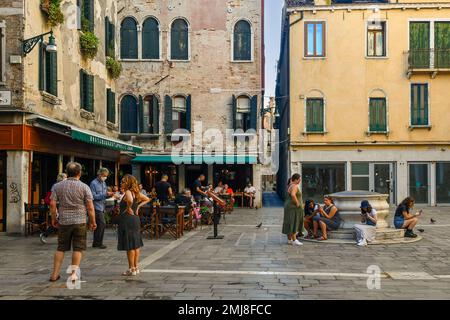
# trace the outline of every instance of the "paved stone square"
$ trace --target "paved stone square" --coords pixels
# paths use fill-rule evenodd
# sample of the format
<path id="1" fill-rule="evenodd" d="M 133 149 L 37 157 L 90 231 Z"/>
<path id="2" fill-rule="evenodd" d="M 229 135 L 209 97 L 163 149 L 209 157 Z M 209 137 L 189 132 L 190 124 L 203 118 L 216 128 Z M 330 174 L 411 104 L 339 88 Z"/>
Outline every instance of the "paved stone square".
<path id="1" fill-rule="evenodd" d="M 301 247 L 287 246 L 285 236 L 280 233 L 283 211 L 281 207 L 267 207 L 259 210 L 237 209 L 220 224 L 218 232 L 226 237 L 222 240 L 206 240 L 213 230 L 210 226 L 186 233 L 184 237 L 176 241 L 166 238 L 158 240 L 145 240 L 141 260 L 142 273 L 137 277 L 127 278 L 120 275 L 127 267 L 125 253 L 116 251 L 116 240 L 113 230 L 108 230 L 105 243 L 109 247 L 105 250 L 88 248 L 82 263 L 82 278 L 81 289 L 68 290 L 63 279 L 54 284 L 47 281 L 52 267 L 52 258 L 56 245 L 56 238 L 51 238 L 48 244 L 42 245 L 37 237 L 24 238 L 0 235 L 0 299 L 330 299 L 450 299 L 450 207 L 427 208 L 419 228 L 426 230 L 422 233 L 423 240 L 412 244 L 392 245 L 377 245 L 360 248 L 352 244 L 306 243 Z M 71 258 L 67 255 L 63 268 L 69 265 Z M 372 273 L 378 269 L 380 273 L 379 279 Z M 431 216 L 437 221 L 430 225 Z M 262 228 L 255 228 L 262 221 Z"/>

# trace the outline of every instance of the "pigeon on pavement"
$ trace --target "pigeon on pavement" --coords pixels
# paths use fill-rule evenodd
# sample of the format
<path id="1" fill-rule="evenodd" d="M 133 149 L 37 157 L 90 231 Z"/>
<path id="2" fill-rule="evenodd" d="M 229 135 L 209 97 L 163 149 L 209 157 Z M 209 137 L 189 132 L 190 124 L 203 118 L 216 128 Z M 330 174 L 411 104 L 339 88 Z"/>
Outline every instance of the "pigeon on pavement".
<path id="1" fill-rule="evenodd" d="M 433 224 L 437 221 L 432 218 L 430 218 L 430 222 Z"/>
<path id="2" fill-rule="evenodd" d="M 262 224 L 262 222 L 255 227 L 257 228 L 261 228 Z"/>

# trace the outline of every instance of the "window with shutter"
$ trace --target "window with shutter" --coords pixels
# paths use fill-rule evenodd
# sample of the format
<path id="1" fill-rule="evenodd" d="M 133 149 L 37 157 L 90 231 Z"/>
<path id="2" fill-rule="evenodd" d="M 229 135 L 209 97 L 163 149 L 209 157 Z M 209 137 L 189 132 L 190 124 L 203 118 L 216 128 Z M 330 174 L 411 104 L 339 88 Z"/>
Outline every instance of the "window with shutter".
<path id="1" fill-rule="evenodd" d="M 435 22 L 434 29 L 435 27 L 435 37 L 434 35 L 435 43 L 435 67 L 438 68 L 450 69 L 450 21 L 444 22 Z"/>
<path id="2" fill-rule="evenodd" d="M 324 100 L 321 98 L 308 98 L 306 102 L 306 132 L 324 132 Z"/>
<path id="3" fill-rule="evenodd" d="M 82 7 L 82 16 L 81 20 L 82 28 L 85 31 L 89 31 L 93 32 L 95 27 L 94 22 L 94 1 L 92 0 L 83 0 Z"/>
<path id="4" fill-rule="evenodd" d="M 172 127 L 172 99 L 170 96 L 166 95 L 165 97 L 164 106 L 164 130 L 165 134 L 171 134 L 173 130 Z"/>
<path id="5" fill-rule="evenodd" d="M 234 115 L 235 123 L 235 130 L 238 129 L 243 130 L 244 132 L 251 128 L 251 115 L 252 107 L 253 107 L 251 99 L 246 96 L 240 96 L 236 99 L 235 116 Z"/>
<path id="6" fill-rule="evenodd" d="M 115 94 L 111 89 L 107 89 L 107 121 L 115 124 L 116 120 L 115 119 Z"/>
<path id="7" fill-rule="evenodd" d="M 160 34 L 158 21 L 154 18 L 149 18 L 144 21 L 142 32 L 142 59 L 160 59 Z"/>
<path id="8" fill-rule="evenodd" d="M 105 53 L 107 57 L 111 57 L 114 58 L 115 56 L 115 28 L 114 23 L 113 25 L 107 16 L 105 19 Z"/>
<path id="9" fill-rule="evenodd" d="M 121 124 L 121 133 L 138 133 L 138 109 L 137 111 L 138 105 L 137 100 L 133 96 L 127 95 L 122 98 L 120 106 Z"/>
<path id="10" fill-rule="evenodd" d="M 142 132 L 149 134 L 155 134 L 159 133 L 159 105 L 158 98 L 153 95 L 149 95 L 144 98 L 143 103 L 144 105 L 142 113 Z"/>
<path id="11" fill-rule="evenodd" d="M 94 112 L 94 76 L 87 74 L 84 70 L 80 70 L 80 107 L 85 110 L 90 112 Z"/>
<path id="12" fill-rule="evenodd" d="M 137 26 L 136 21 L 132 18 L 129 17 L 124 19 L 121 25 L 121 59 L 138 59 L 138 45 Z"/>
<path id="13" fill-rule="evenodd" d="M 241 20 L 235 24 L 233 38 L 233 61 L 251 61 L 252 57 L 252 36 L 251 27 L 250 23 L 244 20 Z"/>
<path id="14" fill-rule="evenodd" d="M 410 33 L 409 37 L 410 45 L 410 63 L 411 67 L 416 68 L 430 68 L 430 22 L 410 22 Z"/>
<path id="15" fill-rule="evenodd" d="M 92 75 L 87 75 L 87 111 L 92 112 L 94 112 L 94 76 Z"/>
<path id="16" fill-rule="evenodd" d="M 367 28 L 367 56 L 372 57 L 381 57 L 386 56 L 386 22 L 382 21 L 369 21 Z"/>
<path id="17" fill-rule="evenodd" d="M 41 43 L 39 47 L 39 89 L 55 96 L 59 95 L 58 94 L 57 89 L 57 52 L 46 52 L 46 45 Z"/>
<path id="18" fill-rule="evenodd" d="M 171 60 L 189 60 L 189 37 L 188 26 L 187 22 L 183 19 L 177 19 L 172 23 L 171 32 Z"/>
<path id="19" fill-rule="evenodd" d="M 173 98 L 172 115 L 172 130 L 181 129 L 186 129 L 190 130 L 187 128 L 188 120 L 188 112 L 190 117 L 190 104 L 188 109 L 188 99 L 182 96 L 177 96 Z"/>
<path id="20" fill-rule="evenodd" d="M 370 132 L 387 132 L 387 121 L 386 98 L 369 98 L 369 128 Z"/>
<path id="21" fill-rule="evenodd" d="M 4 23 L 0 22 L 0 83 L 6 81 L 5 69 L 6 67 L 6 50 L 5 46 L 6 42 L 5 40 L 6 36 L 5 27 Z"/>
<path id="22" fill-rule="evenodd" d="M 428 84 L 411 84 L 411 125 L 415 126 L 429 125 L 428 110 Z"/>

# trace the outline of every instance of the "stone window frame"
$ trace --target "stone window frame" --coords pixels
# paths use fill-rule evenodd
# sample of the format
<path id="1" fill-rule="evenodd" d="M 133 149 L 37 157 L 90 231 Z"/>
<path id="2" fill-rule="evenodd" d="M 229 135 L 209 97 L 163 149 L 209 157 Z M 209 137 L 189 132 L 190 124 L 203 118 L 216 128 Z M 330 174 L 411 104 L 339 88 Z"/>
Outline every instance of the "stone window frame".
<path id="1" fill-rule="evenodd" d="M 179 62 L 183 63 L 190 62 L 192 58 L 192 43 L 191 39 L 192 37 L 192 29 L 191 24 L 187 18 L 182 16 L 175 16 L 171 21 L 169 25 L 170 26 L 167 35 L 167 60 L 170 62 Z M 171 45 L 172 35 L 171 35 L 174 22 L 175 22 L 180 19 L 185 21 L 187 25 L 188 31 L 188 39 L 187 43 L 188 47 L 188 56 L 186 60 L 174 59 L 172 59 Z"/>
<path id="2" fill-rule="evenodd" d="M 148 15 L 143 18 L 141 23 L 139 24 L 138 25 L 138 60 L 142 61 L 161 62 L 163 61 L 163 41 L 162 36 L 163 38 L 162 26 L 161 22 L 156 16 L 152 15 Z M 144 53 L 144 40 L 143 36 L 144 32 L 144 26 L 145 22 L 150 19 L 154 19 L 157 22 L 159 31 L 158 37 L 159 45 L 159 49 L 158 58 L 156 59 L 151 58 L 151 59 L 143 57 Z"/>
<path id="3" fill-rule="evenodd" d="M 6 28 L 6 23 L 4 20 L 0 21 L 0 67 L 1 65 L 0 74 L 0 84 L 5 84 L 6 80 Z"/>
<path id="4" fill-rule="evenodd" d="M 368 59 L 385 59 L 389 58 L 388 53 L 389 36 L 388 31 L 388 23 L 387 19 L 369 19 L 366 21 L 365 28 L 365 58 Z M 372 25 L 377 23 L 381 23 L 383 26 L 383 55 L 369 55 L 369 29 Z"/>
<path id="5" fill-rule="evenodd" d="M 321 134 L 325 134 L 328 133 L 326 124 L 327 118 L 327 100 L 325 95 L 324 92 L 319 89 L 314 88 L 314 89 L 309 90 L 307 95 L 304 98 L 303 108 L 304 118 L 304 122 L 303 135 Z M 321 131 L 308 131 L 307 128 L 307 104 L 309 99 L 322 99 L 323 117 L 323 130 Z"/>
<path id="6" fill-rule="evenodd" d="M 255 34 L 254 29 L 255 29 L 253 24 L 249 19 L 245 18 L 239 18 L 233 23 L 231 31 L 231 62 L 236 63 L 253 63 L 255 60 Z M 249 60 L 235 60 L 234 55 L 234 40 L 235 28 L 237 24 L 238 23 L 242 21 L 246 21 L 245 22 L 249 23 L 251 32 L 251 59 Z"/>

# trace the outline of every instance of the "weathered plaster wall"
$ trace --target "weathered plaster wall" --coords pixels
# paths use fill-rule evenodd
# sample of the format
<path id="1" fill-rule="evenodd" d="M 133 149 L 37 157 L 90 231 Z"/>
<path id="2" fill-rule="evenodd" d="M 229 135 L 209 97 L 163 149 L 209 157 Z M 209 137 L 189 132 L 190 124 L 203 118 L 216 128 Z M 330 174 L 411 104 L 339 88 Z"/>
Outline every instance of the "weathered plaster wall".
<path id="1" fill-rule="evenodd" d="M 115 83 L 109 76 L 105 65 L 106 61 L 105 52 L 105 16 L 109 17 L 112 22 L 116 25 L 116 9 L 117 1 L 111 0 L 95 0 L 95 34 L 100 40 L 100 45 L 98 53 L 95 59 L 91 60 L 82 57 L 79 48 L 79 40 L 80 32 L 77 28 L 76 19 L 76 0 L 63 0 L 61 6 L 66 19 L 63 24 L 53 29 L 58 49 L 58 96 L 61 104 L 52 104 L 45 101 L 39 89 L 38 70 L 39 53 L 36 48 L 24 59 L 25 77 L 25 107 L 36 113 L 67 122 L 80 127 L 111 136 L 117 136 L 117 132 L 108 128 L 106 118 L 106 88 L 115 88 Z M 94 87 L 95 94 L 94 101 L 94 119 L 90 120 L 82 117 L 80 105 L 80 81 L 79 76 L 80 66 L 86 71 L 95 76 Z M 26 19 L 25 26 L 25 37 L 29 38 L 42 33 L 50 31 L 50 27 L 46 23 L 46 19 L 39 7 L 40 0 L 28 0 L 25 6 Z"/>

